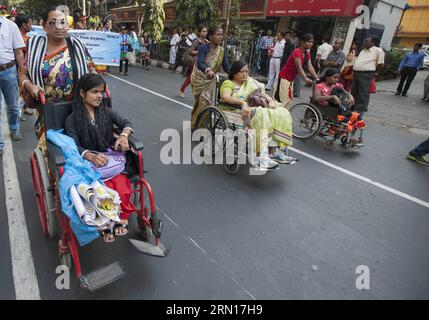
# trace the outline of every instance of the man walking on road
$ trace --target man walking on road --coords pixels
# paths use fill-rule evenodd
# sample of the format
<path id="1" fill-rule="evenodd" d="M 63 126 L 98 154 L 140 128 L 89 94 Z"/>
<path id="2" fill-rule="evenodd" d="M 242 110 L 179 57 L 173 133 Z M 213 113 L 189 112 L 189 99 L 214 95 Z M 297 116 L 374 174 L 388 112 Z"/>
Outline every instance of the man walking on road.
<path id="1" fill-rule="evenodd" d="M 268 30 L 266 35 L 261 39 L 260 50 L 260 61 L 261 75 L 266 76 L 267 76 L 268 58 L 269 60 L 268 54 L 268 50 L 273 44 L 274 40 L 272 36 L 272 31 Z"/>
<path id="2" fill-rule="evenodd" d="M 408 153 L 407 155 L 407 159 L 411 160 L 423 165 L 428 166 L 429 166 L 429 159 L 426 158 L 425 155 L 429 154 L 429 138 Z"/>
<path id="3" fill-rule="evenodd" d="M 423 67 L 424 57 L 425 57 L 424 53 L 419 51 L 422 47 L 422 43 L 416 43 L 414 47 L 413 51 L 407 54 L 403 59 L 400 64 L 399 69 L 401 76 L 400 82 L 398 86 L 396 94 L 397 96 L 401 95 L 407 97 L 407 93 L 417 73 L 417 71 Z M 405 82 L 405 87 L 403 87 Z"/>
<path id="4" fill-rule="evenodd" d="M 16 18 L 15 24 L 16 23 L 21 33 L 22 38 L 24 42 L 25 46 L 27 46 L 28 41 L 30 37 L 27 34 L 31 31 L 32 27 L 32 20 L 30 16 L 26 14 L 19 14 Z M 33 113 L 33 109 L 29 108 L 30 107 L 24 104 L 24 113 L 28 115 L 32 115 Z M 26 56 L 26 48 L 23 49 L 24 59 Z M 21 116 L 21 120 L 26 120 L 26 118 Z M 22 97 L 18 100 L 23 101 Z"/>
<path id="5" fill-rule="evenodd" d="M 270 63 L 268 82 L 266 89 L 268 90 L 272 90 L 274 84 L 277 78 L 280 71 L 281 61 L 285 45 L 285 41 L 284 38 L 285 34 L 282 32 L 278 32 L 277 37 L 277 41 L 274 48 L 273 55 L 271 58 Z"/>
<path id="6" fill-rule="evenodd" d="M 370 99 L 370 85 L 372 80 L 378 75 L 378 71 L 383 68 L 385 55 L 383 50 L 377 46 L 379 40 L 375 37 L 368 37 L 364 43 L 364 48 L 360 53 L 353 67 L 353 73 L 352 94 L 355 99 L 356 103 L 355 111 L 360 113 L 362 117 L 364 113 L 368 111 L 368 107 Z"/>
<path id="7" fill-rule="evenodd" d="M 23 69 L 24 59 L 22 49 L 25 45 L 17 25 L 11 21 L 0 15 L 0 89 L 3 94 L 8 110 L 7 114 L 12 140 L 17 141 L 23 138 L 20 132 L 20 125 L 18 100 L 19 96 L 18 87 L 18 75 L 16 65 L 20 68 Z M 4 144 L 0 121 L 0 155 L 3 155 Z M 2 97 L 0 92 L 0 107 L 2 102 Z"/>

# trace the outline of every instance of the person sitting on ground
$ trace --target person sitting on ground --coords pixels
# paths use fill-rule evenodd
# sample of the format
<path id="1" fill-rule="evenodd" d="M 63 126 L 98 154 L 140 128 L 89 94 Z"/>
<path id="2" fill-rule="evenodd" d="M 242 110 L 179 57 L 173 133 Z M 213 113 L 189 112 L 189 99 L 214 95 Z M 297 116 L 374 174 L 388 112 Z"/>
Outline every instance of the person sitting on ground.
<path id="1" fill-rule="evenodd" d="M 352 106 L 354 106 L 354 99 L 352 95 L 344 89 L 343 85 L 339 82 L 340 74 L 338 70 L 333 68 L 325 70 L 324 76 L 318 84 L 314 87 L 313 98 L 314 101 L 325 116 L 343 123 L 347 123 L 347 129 L 351 131 L 356 127 L 364 129 L 365 125 L 359 113 L 355 112 L 352 112 Z M 336 133 L 331 131 L 331 134 Z"/>
<path id="2" fill-rule="evenodd" d="M 94 74 L 86 74 L 79 80 L 72 107 L 73 112 L 67 117 L 65 125 L 65 133 L 74 139 L 79 151 L 83 158 L 91 162 L 98 168 L 105 167 L 108 163 L 108 159 L 105 153 L 110 149 L 120 151 L 124 153 L 130 150 L 128 138 L 133 132 L 131 122 L 121 116 L 115 111 L 104 105 L 102 97 L 106 89 L 106 83 L 100 75 Z M 120 223 L 116 224 L 112 230 L 103 231 L 103 240 L 106 242 L 113 242 L 116 236 L 122 236 L 128 234 L 128 218 L 136 209 L 130 200 L 131 190 L 131 184 L 128 178 L 125 174 L 121 173 L 106 181 L 105 185 L 119 193 L 121 204 Z M 122 131 L 117 139 L 112 132 L 113 125 L 117 126 Z"/>
<path id="3" fill-rule="evenodd" d="M 294 159 L 286 156 L 283 151 L 286 146 L 292 145 L 292 120 L 289 111 L 265 93 L 264 85 L 249 76 L 249 65 L 243 61 L 235 61 L 232 65 L 229 72 L 229 80 L 224 81 L 220 88 L 220 93 L 221 99 L 219 109 L 231 112 L 241 113 L 245 122 L 249 124 L 249 127 L 256 130 L 256 149 L 260 164 L 262 168 L 271 169 L 277 167 L 278 163 L 287 164 L 293 162 Z M 256 106 L 250 99 L 253 93 L 259 93 L 265 100 L 267 105 L 263 106 Z M 261 130 L 267 129 L 269 140 L 268 145 L 269 155 L 261 144 Z M 240 109 L 227 106 L 230 105 L 237 105 L 241 107 Z"/>

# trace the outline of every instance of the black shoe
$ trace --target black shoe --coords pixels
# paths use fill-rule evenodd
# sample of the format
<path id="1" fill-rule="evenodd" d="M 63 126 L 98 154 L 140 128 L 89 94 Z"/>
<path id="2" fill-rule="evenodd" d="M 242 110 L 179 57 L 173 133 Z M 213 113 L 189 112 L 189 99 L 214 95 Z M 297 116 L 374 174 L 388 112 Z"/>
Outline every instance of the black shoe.
<path id="1" fill-rule="evenodd" d="M 2 157 L 4 153 L 4 150 L 0 150 L 0 157 Z"/>
<path id="2" fill-rule="evenodd" d="M 398 96 L 402 94 L 400 92 L 396 92 L 395 95 Z"/>
<path id="3" fill-rule="evenodd" d="M 402 96 L 407 97 L 408 97 L 408 94 L 404 93 L 402 93 Z"/>
<path id="4" fill-rule="evenodd" d="M 12 131 L 11 135 L 11 139 L 14 141 L 18 141 L 23 139 L 23 137 L 20 132 L 19 130 L 16 130 Z"/>

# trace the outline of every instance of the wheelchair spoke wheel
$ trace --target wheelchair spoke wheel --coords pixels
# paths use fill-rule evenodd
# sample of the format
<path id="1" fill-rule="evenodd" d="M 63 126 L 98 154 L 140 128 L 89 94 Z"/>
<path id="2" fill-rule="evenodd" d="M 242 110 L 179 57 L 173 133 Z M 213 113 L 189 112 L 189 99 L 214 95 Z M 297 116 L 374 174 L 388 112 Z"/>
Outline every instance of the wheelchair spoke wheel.
<path id="1" fill-rule="evenodd" d="M 55 213 L 56 209 L 52 191 L 50 191 L 51 181 L 48 174 L 48 170 L 43 157 L 42 152 L 37 147 L 34 153 L 35 153 L 36 158 L 39 169 L 40 174 L 42 191 L 46 217 L 47 229 L 48 235 L 52 238 L 56 236 L 58 230 L 56 222 L 56 217 Z"/>
<path id="2" fill-rule="evenodd" d="M 224 151 L 225 149 L 224 162 L 224 168 L 226 172 L 232 175 L 235 175 L 239 170 L 240 165 L 239 164 L 239 153 L 238 138 L 234 136 L 234 139 L 233 154 L 229 155 L 227 151 L 229 151 L 228 150 L 225 145 Z M 234 158 L 229 158 L 232 157 Z"/>
<path id="3" fill-rule="evenodd" d="M 227 120 L 223 113 L 218 109 L 214 107 L 209 106 L 201 111 L 197 118 L 197 128 L 204 129 L 208 130 L 211 136 L 211 148 L 213 156 L 221 155 L 222 157 L 225 141 L 224 134 L 229 125 Z M 220 133 L 217 135 L 218 131 Z"/>
<path id="4" fill-rule="evenodd" d="M 290 112 L 292 117 L 293 125 L 292 132 L 293 130 L 293 136 L 299 139 L 307 139 L 313 137 L 318 134 L 322 126 L 323 119 L 321 114 L 318 108 L 313 105 L 306 103 L 301 103 L 291 107 Z"/>
<path id="5" fill-rule="evenodd" d="M 36 204 L 40 223 L 42 228 L 42 232 L 46 237 L 48 233 L 47 228 L 46 214 L 46 210 L 43 198 L 43 190 L 41 184 L 40 172 L 35 155 L 31 156 L 31 169 L 33 185 L 34 192 Z"/>

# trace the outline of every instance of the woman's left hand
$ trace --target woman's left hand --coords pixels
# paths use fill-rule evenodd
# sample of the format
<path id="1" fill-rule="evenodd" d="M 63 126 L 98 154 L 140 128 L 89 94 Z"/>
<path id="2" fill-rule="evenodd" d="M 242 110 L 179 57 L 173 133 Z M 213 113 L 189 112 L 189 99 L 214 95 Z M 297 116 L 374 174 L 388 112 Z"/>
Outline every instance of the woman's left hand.
<path id="1" fill-rule="evenodd" d="M 353 98 L 352 95 L 349 99 L 349 106 L 354 106 L 355 104 L 354 96 Z"/>
<path id="2" fill-rule="evenodd" d="M 122 135 L 116 140 L 115 145 L 115 150 L 125 152 L 130 150 L 128 139 L 128 138 Z"/>
<path id="3" fill-rule="evenodd" d="M 247 104 L 248 103 L 246 103 L 242 105 L 242 119 L 245 120 L 249 117 L 250 117 L 252 110 Z"/>

